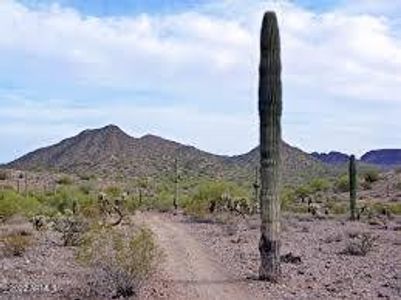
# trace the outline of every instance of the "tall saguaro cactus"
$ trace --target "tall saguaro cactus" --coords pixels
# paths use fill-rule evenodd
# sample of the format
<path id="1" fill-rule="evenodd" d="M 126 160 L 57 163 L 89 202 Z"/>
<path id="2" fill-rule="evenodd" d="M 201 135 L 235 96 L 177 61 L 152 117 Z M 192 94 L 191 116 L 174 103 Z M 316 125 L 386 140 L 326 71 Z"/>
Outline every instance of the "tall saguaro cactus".
<path id="1" fill-rule="evenodd" d="M 280 253 L 280 203 L 279 194 L 281 157 L 280 153 L 281 133 L 282 95 L 281 73 L 280 40 L 277 18 L 275 12 L 266 12 L 263 19 L 262 25 L 260 46 L 261 54 L 259 72 L 259 105 L 260 127 L 260 158 L 261 186 L 260 195 L 261 217 L 261 236 L 259 244 L 259 248 L 261 259 L 259 274 L 260 279 L 276 282 L 281 278 Z"/>
<path id="2" fill-rule="evenodd" d="M 350 198 L 350 206 L 351 220 L 355 220 L 356 218 L 356 190 L 357 180 L 355 156 L 351 155 L 349 159 L 349 178 Z"/>

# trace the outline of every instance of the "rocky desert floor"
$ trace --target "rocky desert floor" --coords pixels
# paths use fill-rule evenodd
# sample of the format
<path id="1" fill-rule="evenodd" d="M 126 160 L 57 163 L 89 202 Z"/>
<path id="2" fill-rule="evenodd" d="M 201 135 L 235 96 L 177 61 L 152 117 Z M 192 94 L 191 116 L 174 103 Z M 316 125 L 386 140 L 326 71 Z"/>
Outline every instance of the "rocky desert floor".
<path id="1" fill-rule="evenodd" d="M 307 215 L 288 215 L 283 218 L 282 248 L 283 260 L 282 268 L 283 278 L 279 284 L 272 284 L 256 280 L 259 262 L 258 251 L 259 225 L 258 217 L 223 217 L 218 220 L 195 220 L 181 214 L 165 214 L 146 212 L 137 214 L 134 218 L 136 224 L 143 223 L 152 229 L 165 255 L 159 271 L 151 279 L 140 295 L 141 299 L 401 299 L 401 220 L 397 219 L 388 220 L 384 219 L 367 222 L 349 222 L 343 217 L 319 220 Z M 65 247 L 61 245 L 61 239 L 57 232 L 34 232 L 36 243 L 21 257 L 0 257 L 0 299 L 111 299 L 112 293 L 107 288 L 107 282 L 101 290 L 94 288 L 91 282 L 91 270 L 76 262 L 74 247 Z M 366 256 L 351 255 L 344 252 L 348 245 L 366 234 L 375 241 Z M 1 226 L 0 231 L 12 230 L 13 226 L 30 226 L 10 223 Z"/>

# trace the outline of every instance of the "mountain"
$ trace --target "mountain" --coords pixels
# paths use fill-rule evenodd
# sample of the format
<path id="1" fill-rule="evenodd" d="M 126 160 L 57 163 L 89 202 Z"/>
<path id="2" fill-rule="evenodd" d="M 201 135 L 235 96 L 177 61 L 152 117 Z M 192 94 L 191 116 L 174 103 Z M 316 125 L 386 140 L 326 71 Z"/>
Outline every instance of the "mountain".
<path id="1" fill-rule="evenodd" d="M 373 150 L 368 152 L 361 157 L 361 161 L 367 163 L 382 166 L 388 167 L 401 166 L 401 149 L 381 149 L 377 150 Z"/>
<path id="2" fill-rule="evenodd" d="M 98 129 L 86 130 L 73 137 L 64 140 L 57 144 L 34 151 L 8 164 L 8 168 L 27 170 L 49 170 L 61 172 L 80 174 L 94 174 L 100 177 L 105 177 L 117 179 L 127 179 L 135 177 L 148 176 L 164 178 L 172 175 L 177 157 L 181 173 L 186 176 L 200 178 L 222 178 L 242 182 L 250 182 L 254 177 L 256 167 L 259 161 L 259 152 L 258 147 L 245 154 L 236 156 L 225 156 L 208 153 L 191 146 L 184 145 L 152 135 L 146 135 L 140 138 L 131 137 L 114 124 Z M 314 177 L 333 173 L 331 168 L 306 153 L 283 142 L 282 146 L 283 160 L 283 182 L 288 183 L 296 183 Z"/>
<path id="3" fill-rule="evenodd" d="M 349 160 L 349 156 L 346 154 L 340 152 L 334 151 L 332 151 L 328 153 L 321 153 L 315 152 L 311 153 L 312 156 L 317 159 L 328 164 L 336 165 L 340 165 L 348 162 Z"/>

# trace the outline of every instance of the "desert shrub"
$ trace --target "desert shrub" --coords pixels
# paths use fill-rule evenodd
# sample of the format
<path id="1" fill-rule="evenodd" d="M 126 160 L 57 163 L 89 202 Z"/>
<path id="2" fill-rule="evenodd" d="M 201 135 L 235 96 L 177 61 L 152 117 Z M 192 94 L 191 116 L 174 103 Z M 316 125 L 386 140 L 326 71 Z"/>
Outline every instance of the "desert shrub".
<path id="1" fill-rule="evenodd" d="M 372 235 L 369 233 L 361 233 L 350 239 L 346 245 L 346 246 L 342 253 L 347 255 L 364 256 L 365 256 L 374 248 L 377 237 Z"/>
<path id="2" fill-rule="evenodd" d="M 132 234 L 127 234 L 112 228 L 101 227 L 92 229 L 85 237 L 84 241 L 78 252 L 78 258 L 81 262 L 91 265 L 95 270 L 93 274 L 94 286 L 101 286 L 106 282 L 108 286 L 112 287 L 115 298 L 137 296 L 143 284 L 156 268 L 160 261 L 161 253 L 157 246 L 152 233 L 149 229 L 141 228 Z"/>
<path id="3" fill-rule="evenodd" d="M 8 177 L 8 175 L 6 171 L 4 170 L 0 170 L 0 181 L 3 181 L 7 179 Z"/>
<path id="4" fill-rule="evenodd" d="M 295 189 L 294 193 L 295 193 L 296 198 L 302 200 L 300 201 L 304 202 L 306 198 L 312 195 L 313 193 L 309 185 L 302 185 Z"/>
<path id="5" fill-rule="evenodd" d="M 362 176 L 365 182 L 373 183 L 379 180 L 380 177 L 379 172 L 377 169 L 371 168 L 366 170 L 362 173 Z"/>
<path id="6" fill-rule="evenodd" d="M 79 187 L 79 191 L 86 195 L 89 195 L 92 190 L 93 190 L 93 186 L 89 183 L 84 183 L 86 184 L 81 184 Z"/>
<path id="7" fill-rule="evenodd" d="M 67 176 L 64 176 L 60 177 L 60 178 L 56 180 L 56 183 L 60 185 L 71 185 L 73 183 L 73 179 L 72 181 L 71 177 Z"/>
<path id="8" fill-rule="evenodd" d="M 312 180 L 311 181 L 309 184 L 310 190 L 311 188 L 312 193 L 320 192 L 324 192 L 329 190 L 331 186 L 330 182 L 326 179 L 322 178 L 316 178 Z"/>
<path id="9" fill-rule="evenodd" d="M 85 173 L 82 173 L 78 174 L 79 179 L 83 181 L 88 181 L 92 179 L 94 179 L 97 177 L 93 174 Z"/>
<path id="10" fill-rule="evenodd" d="M 29 195 L 25 197 L 19 194 L 12 190 L 4 190 L 0 192 L 0 218 L 6 219 L 16 214 L 20 214 L 27 217 L 31 217 L 39 212 L 42 205 L 35 196 Z"/>
<path id="11" fill-rule="evenodd" d="M 294 205 L 289 205 L 287 209 L 289 211 L 298 214 L 304 214 L 308 213 L 308 206 L 306 205 L 296 204 L 292 204 Z"/>
<path id="12" fill-rule="evenodd" d="M 236 198 L 248 198 L 247 192 L 243 189 L 235 184 L 229 182 L 219 181 L 206 181 L 199 184 L 195 191 L 191 200 L 187 202 L 186 206 L 184 208 L 185 212 L 195 217 L 204 218 L 209 212 L 212 202 L 215 207 L 223 206 L 227 198 L 233 199 Z"/>
<path id="13" fill-rule="evenodd" d="M 120 187 L 116 186 L 110 186 L 105 189 L 105 193 L 109 196 L 113 197 L 117 197 L 121 195 L 122 192 Z"/>
<path id="14" fill-rule="evenodd" d="M 56 194 L 53 194 L 46 197 L 44 201 L 52 208 L 60 213 L 64 213 L 65 210 L 68 209 L 72 210 L 75 201 L 79 207 L 84 208 L 92 205 L 95 201 L 91 196 L 83 192 L 79 187 L 75 186 L 63 186 L 57 190 Z"/>
<path id="15" fill-rule="evenodd" d="M 326 208 L 328 209 L 330 214 L 338 215 L 347 213 L 348 208 L 348 204 L 344 202 L 330 201 L 329 200 L 326 204 Z"/>
<path id="16" fill-rule="evenodd" d="M 363 190 L 371 190 L 372 188 L 372 183 L 368 181 L 362 181 L 360 185 Z"/>
<path id="17" fill-rule="evenodd" d="M 397 215 L 401 215 L 401 203 L 392 203 L 388 204 L 388 209 L 390 212 L 391 213 Z"/>
<path id="18" fill-rule="evenodd" d="M 401 166 L 397 167 L 394 169 L 395 174 L 401 174 Z"/>
<path id="19" fill-rule="evenodd" d="M 73 215 L 69 215 L 65 216 L 61 215 L 54 220 L 55 224 L 54 230 L 62 233 L 62 240 L 64 246 L 79 246 L 82 241 L 83 235 L 89 228 L 89 223 L 83 218 L 79 216 Z"/>
<path id="20" fill-rule="evenodd" d="M 335 184 L 335 190 L 339 192 L 348 192 L 349 190 L 349 179 L 348 175 L 342 175 L 342 176 L 338 178 Z"/>
<path id="21" fill-rule="evenodd" d="M 281 208 L 284 210 L 288 210 L 289 207 L 294 204 L 297 198 L 297 195 L 294 189 L 290 187 L 287 187 L 283 189 L 280 194 Z"/>
<path id="22" fill-rule="evenodd" d="M 388 216 L 392 214 L 400 215 L 401 213 L 401 203 L 385 203 L 375 202 L 377 203 L 370 204 L 369 207 L 371 209 L 372 213 L 384 215 L 386 215 Z"/>
<path id="23" fill-rule="evenodd" d="M 26 231 L 22 231 L 24 232 L 19 232 L 11 233 L 1 238 L 0 242 L 1 242 L 2 246 L 1 248 L 4 256 L 8 257 L 13 256 L 22 256 L 26 251 L 32 244 L 32 238 L 30 234 L 26 234 Z"/>
<path id="24" fill-rule="evenodd" d="M 165 212 L 169 211 L 173 209 L 173 202 L 174 194 L 172 188 L 166 185 L 162 184 L 156 189 L 155 194 L 150 195 L 146 189 L 141 188 L 141 197 L 138 192 L 134 198 L 133 196 L 132 203 L 133 205 L 141 208 L 146 209 L 156 210 L 160 212 Z"/>
<path id="25" fill-rule="evenodd" d="M 394 187 L 396 188 L 394 189 L 401 190 L 401 181 L 400 181 L 396 183 Z"/>

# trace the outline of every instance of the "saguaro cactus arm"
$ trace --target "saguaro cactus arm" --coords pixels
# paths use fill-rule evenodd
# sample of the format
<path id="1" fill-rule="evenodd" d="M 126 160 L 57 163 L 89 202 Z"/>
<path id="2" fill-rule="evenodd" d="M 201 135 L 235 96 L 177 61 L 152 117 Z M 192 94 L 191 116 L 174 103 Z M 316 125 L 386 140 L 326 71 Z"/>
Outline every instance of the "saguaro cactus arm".
<path id="1" fill-rule="evenodd" d="M 281 159 L 280 154 L 281 132 L 282 96 L 281 73 L 280 40 L 277 18 L 275 12 L 266 12 L 264 16 L 262 25 L 260 46 L 261 54 L 259 72 L 259 105 L 260 127 L 260 161 L 261 183 L 260 196 L 261 218 L 261 236 L 259 246 L 261 261 L 259 272 L 260 279 L 267 280 L 274 282 L 278 281 L 281 276 L 280 257 L 280 202 L 279 198 L 280 172 Z"/>

